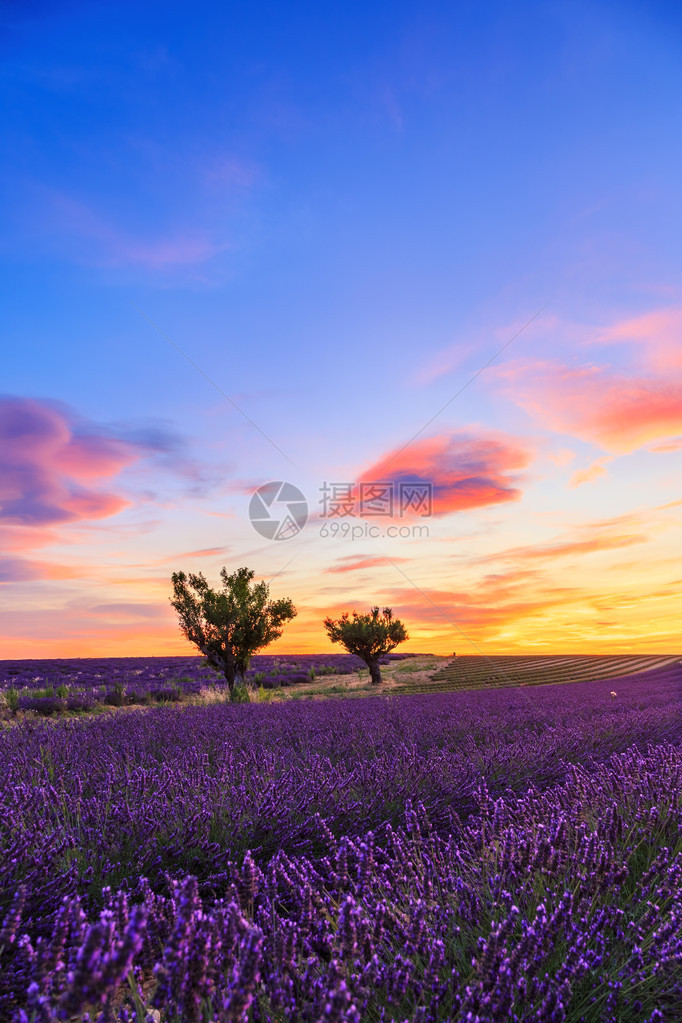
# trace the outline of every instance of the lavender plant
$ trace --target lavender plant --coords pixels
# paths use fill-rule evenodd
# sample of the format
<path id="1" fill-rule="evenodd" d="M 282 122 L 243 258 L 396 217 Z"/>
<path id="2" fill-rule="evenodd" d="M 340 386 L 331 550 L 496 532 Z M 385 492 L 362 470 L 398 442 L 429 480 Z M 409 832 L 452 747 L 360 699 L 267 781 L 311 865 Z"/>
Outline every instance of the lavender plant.
<path id="1" fill-rule="evenodd" d="M 673 664 L 655 673 L 619 679 L 615 700 L 611 680 L 535 689 L 531 700 L 519 689 L 274 706 L 170 706 L 87 720 L 27 721 L 0 731 L 0 1018 L 19 1022 L 67 1019 L 193 1021 L 444 1020 L 465 1021 L 646 1021 L 674 1019 L 682 993 L 682 669 Z"/>
<path id="2" fill-rule="evenodd" d="M 169 881 L 166 892 L 155 894 L 143 877 L 132 895 L 107 893 L 106 908 L 90 923 L 77 896 L 66 896 L 40 936 L 21 924 L 21 890 L 10 907 L 0 932 L 14 950 L 4 970 L 4 1010 L 19 1022 L 73 1018 L 87 1010 L 101 1019 L 134 1019 L 135 1002 L 164 1020 L 414 1020 L 633 1021 L 671 1018 L 682 995 L 682 846 L 681 833 L 682 752 L 665 743 L 644 753 L 618 754 L 591 774 L 575 766 L 566 782 L 542 794 L 534 790 L 515 799 L 493 799 L 484 783 L 477 790 L 477 812 L 464 824 L 453 817 L 448 833 L 438 834 L 423 806 L 406 802 L 401 827 L 387 825 L 358 839 L 335 838 L 319 820 L 326 855 L 315 859 L 278 853 L 261 869 L 249 853 L 226 871 L 222 897 L 203 900 L 195 877 Z"/>

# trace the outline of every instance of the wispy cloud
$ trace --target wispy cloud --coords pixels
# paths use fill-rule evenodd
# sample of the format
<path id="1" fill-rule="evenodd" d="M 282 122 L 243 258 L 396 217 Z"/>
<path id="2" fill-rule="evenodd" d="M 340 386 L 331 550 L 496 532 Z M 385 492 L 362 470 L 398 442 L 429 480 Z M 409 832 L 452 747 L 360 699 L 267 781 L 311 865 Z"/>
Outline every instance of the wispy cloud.
<path id="1" fill-rule="evenodd" d="M 232 248 L 230 242 L 223 239 L 218 240 L 209 228 L 186 228 L 163 231 L 144 229 L 132 232 L 110 216 L 83 201 L 65 193 L 39 190 L 38 205 L 43 207 L 42 218 L 50 225 L 50 237 L 63 239 L 68 246 L 60 245 L 60 253 L 69 255 L 74 261 L 87 265 L 112 268 L 127 267 L 157 271 L 199 266 L 207 263 L 220 253 Z"/>
<path id="2" fill-rule="evenodd" d="M 176 563 L 182 560 L 196 560 L 206 558 L 216 558 L 224 556 L 230 553 L 231 548 L 224 546 L 219 546 L 183 552 L 159 559 L 157 559 L 152 563 L 157 565 Z"/>
<path id="3" fill-rule="evenodd" d="M 608 470 L 604 467 L 613 460 L 611 456 L 604 456 L 594 461 L 587 469 L 574 471 L 568 484 L 572 488 L 576 487 L 608 475 Z"/>
<path id="4" fill-rule="evenodd" d="M 134 622 L 138 620 L 161 619 L 172 619 L 172 613 L 166 605 L 152 603 L 134 602 L 122 602 L 115 602 L 89 605 L 85 606 L 79 603 L 78 608 L 78 614 L 87 617 L 106 620 L 111 623 L 126 622 Z"/>
<path id="5" fill-rule="evenodd" d="M 78 578 L 81 573 L 73 567 L 44 561 L 36 561 L 21 557 L 0 557 L 0 583 L 13 583 L 40 580 L 57 580 Z"/>
<path id="6" fill-rule="evenodd" d="M 508 569 L 490 573 L 464 587 L 420 586 L 421 592 L 407 586 L 397 587 L 385 595 L 386 601 L 407 624 L 412 637 L 434 637 L 440 647 L 446 642 L 463 652 L 478 652 L 467 641 L 489 653 L 517 648 L 526 650 L 536 644 L 566 650 L 575 649 L 586 650 L 622 649 L 623 643 L 648 650 L 657 649 L 670 653 L 677 649 L 679 635 L 674 600 L 679 590 L 668 586 L 652 587 L 651 580 L 636 574 L 615 590 L 611 579 L 601 583 L 593 574 L 583 579 L 570 572 L 576 557 L 608 548 L 608 539 L 602 538 L 597 547 L 590 543 L 545 545 L 537 555 L 534 548 L 518 548 Z M 611 537 L 611 549 L 647 541 L 647 537 Z M 556 582 L 556 558 L 568 561 L 566 583 Z M 615 631 L 606 636 L 603 631 L 604 612 L 611 613 L 610 621 Z M 647 615 L 642 615 L 642 602 L 648 602 L 650 609 Z M 652 620 L 660 627 L 652 638 Z"/>
<path id="7" fill-rule="evenodd" d="M 571 324 L 562 324 L 555 314 L 541 311 L 529 320 L 525 319 L 512 320 L 504 325 L 484 329 L 479 326 L 462 332 L 462 338 L 431 355 L 414 374 L 413 379 L 417 384 L 427 385 L 443 376 L 462 370 L 466 365 L 480 368 L 501 346 L 523 334 L 525 345 L 551 336 L 556 341 L 559 336 L 564 341 L 573 341 L 586 333 L 586 328 Z"/>
<path id="8" fill-rule="evenodd" d="M 324 570 L 328 573 L 340 573 L 353 572 L 369 568 L 382 567 L 390 567 L 389 563 L 385 557 L 369 556 L 362 556 L 350 555 L 338 559 L 336 564 Z M 391 557 L 392 562 L 410 562 L 412 559 L 401 557 Z"/>
<path id="9" fill-rule="evenodd" d="M 154 238 L 145 238 L 129 234 L 106 217 L 76 200 L 64 195 L 55 199 L 56 212 L 67 221 L 71 230 L 79 234 L 85 240 L 93 243 L 89 258 L 104 265 L 124 265 L 145 267 L 151 269 L 201 264 L 206 262 L 228 247 L 225 243 L 218 245 L 205 234 L 184 233 Z"/>
<path id="10" fill-rule="evenodd" d="M 682 436 L 669 441 L 665 441 L 649 445 L 649 451 L 659 453 L 667 453 L 676 452 L 682 450 Z"/>
<path id="11" fill-rule="evenodd" d="M 537 614 L 575 602 L 580 596 L 580 589 L 571 587 L 557 588 L 558 592 L 531 595 L 531 587 L 526 587 L 526 596 L 519 598 L 518 573 L 504 577 L 498 575 L 487 579 L 467 590 L 453 591 L 432 587 L 422 587 L 423 596 L 413 589 L 400 586 L 389 593 L 388 602 L 400 617 L 414 626 L 448 628 L 448 620 L 470 635 L 476 641 L 487 635 L 491 637 L 502 628 L 527 619 Z M 461 650 L 464 641 L 459 633 L 453 630 L 453 639 Z"/>
<path id="12" fill-rule="evenodd" d="M 651 538 L 648 533 L 629 533 L 613 535 L 603 532 L 587 537 L 579 537 L 545 543 L 514 547 L 491 554 L 474 558 L 470 563 L 477 564 L 494 563 L 512 561 L 520 565 L 529 562 L 551 562 L 558 558 L 574 558 L 588 554 L 623 548 L 648 542 Z"/>
<path id="13" fill-rule="evenodd" d="M 572 461 L 575 457 L 575 453 L 573 450 L 566 448 L 562 448 L 555 451 L 547 453 L 546 456 L 552 463 L 559 467 L 563 467 Z"/>
<path id="14" fill-rule="evenodd" d="M 640 346 L 641 358 L 652 370 L 663 372 L 672 369 L 682 369 L 682 308 L 670 307 L 653 311 L 637 317 L 622 320 L 610 327 L 598 332 L 593 339 L 594 343 L 609 344 L 630 342 Z"/>
<path id="15" fill-rule="evenodd" d="M 470 356 L 479 350 L 475 344 L 456 344 L 439 352 L 428 360 L 421 368 L 417 370 L 412 379 L 419 385 L 425 386 L 444 376 L 461 368 L 466 364 Z"/>
<path id="16" fill-rule="evenodd" d="M 676 520 L 669 515 L 659 514 L 682 506 L 682 501 L 674 501 L 648 508 L 635 509 L 610 518 L 594 520 L 574 527 L 556 539 L 525 545 L 503 548 L 492 553 L 472 557 L 466 560 L 471 566 L 509 562 L 514 563 L 521 571 L 529 563 L 539 564 L 543 562 L 552 563 L 561 558 L 577 559 L 584 555 L 615 550 L 646 543 L 676 525 Z"/>

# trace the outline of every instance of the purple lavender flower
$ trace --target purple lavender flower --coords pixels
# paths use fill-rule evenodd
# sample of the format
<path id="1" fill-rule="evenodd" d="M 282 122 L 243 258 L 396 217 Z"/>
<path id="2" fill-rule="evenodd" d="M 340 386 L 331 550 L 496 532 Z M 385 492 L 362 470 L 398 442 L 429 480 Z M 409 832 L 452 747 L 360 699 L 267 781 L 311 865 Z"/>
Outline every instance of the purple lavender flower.
<path id="1" fill-rule="evenodd" d="M 223 1010 L 220 1019 L 224 1023 L 240 1023 L 247 1019 L 248 1010 L 254 998 L 257 985 L 260 978 L 261 949 L 263 944 L 263 935 L 255 928 L 251 928 L 247 933 L 242 944 L 239 963 L 235 967 L 233 980 L 227 995 L 223 1003 Z"/>

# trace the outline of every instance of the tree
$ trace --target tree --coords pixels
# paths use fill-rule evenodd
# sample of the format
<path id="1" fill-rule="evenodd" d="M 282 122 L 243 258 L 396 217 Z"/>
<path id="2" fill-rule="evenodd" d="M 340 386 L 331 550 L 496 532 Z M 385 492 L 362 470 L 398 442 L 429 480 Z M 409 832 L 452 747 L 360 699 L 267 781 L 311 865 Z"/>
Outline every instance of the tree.
<path id="1" fill-rule="evenodd" d="M 345 611 L 339 619 L 325 618 L 324 625 L 331 642 L 340 642 L 348 652 L 361 658 L 368 666 L 372 683 L 381 683 L 382 679 L 379 664 L 380 659 L 391 651 L 399 644 L 409 638 L 404 624 L 393 616 L 392 608 L 384 608 L 382 613 L 377 605 L 367 614 L 360 614 L 354 610 L 352 620 Z"/>
<path id="2" fill-rule="evenodd" d="M 282 635 L 283 625 L 298 613 L 289 597 L 273 601 L 269 600 L 269 585 L 264 581 L 251 585 L 255 572 L 242 567 L 229 576 L 224 566 L 221 571 L 222 590 L 217 591 L 210 588 L 203 574 L 172 573 L 174 597 L 169 601 L 178 614 L 180 628 L 184 636 L 199 649 L 212 667 L 223 673 L 231 694 L 238 675 L 243 682 L 252 655 Z"/>

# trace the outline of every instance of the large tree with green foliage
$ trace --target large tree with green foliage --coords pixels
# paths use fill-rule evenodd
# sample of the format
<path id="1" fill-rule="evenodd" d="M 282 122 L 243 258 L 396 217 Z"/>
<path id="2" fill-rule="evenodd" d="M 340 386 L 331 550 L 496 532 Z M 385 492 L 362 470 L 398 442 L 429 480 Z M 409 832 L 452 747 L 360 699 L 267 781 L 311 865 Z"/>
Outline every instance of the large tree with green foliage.
<path id="1" fill-rule="evenodd" d="M 376 605 L 367 615 L 353 611 L 350 619 L 348 612 L 344 612 L 339 619 L 325 618 L 324 625 L 331 642 L 340 642 L 348 652 L 361 658 L 368 666 L 372 683 L 381 683 L 382 679 L 379 663 L 380 659 L 391 651 L 400 643 L 409 638 L 404 624 L 393 616 L 392 608 L 384 608 L 382 612 Z"/>
<path id="2" fill-rule="evenodd" d="M 290 598 L 283 598 L 272 602 L 269 598 L 269 585 L 264 581 L 253 583 L 254 571 L 242 567 L 229 576 L 224 566 L 221 571 L 222 591 L 210 588 L 203 574 L 177 572 L 172 575 L 174 595 L 170 602 L 178 614 L 180 628 L 184 636 L 199 649 L 212 667 L 224 674 L 231 693 L 238 676 L 243 680 L 252 655 L 282 635 L 284 624 L 298 614 Z"/>

